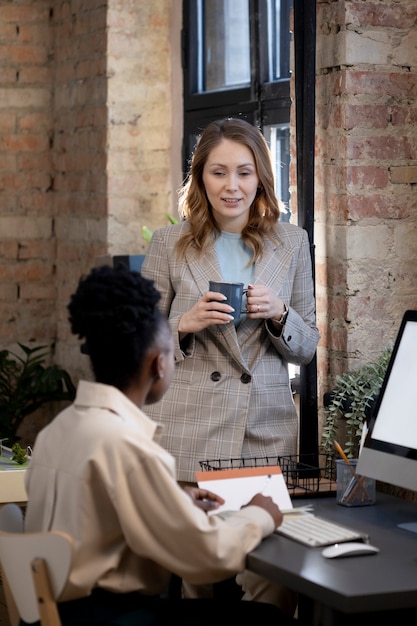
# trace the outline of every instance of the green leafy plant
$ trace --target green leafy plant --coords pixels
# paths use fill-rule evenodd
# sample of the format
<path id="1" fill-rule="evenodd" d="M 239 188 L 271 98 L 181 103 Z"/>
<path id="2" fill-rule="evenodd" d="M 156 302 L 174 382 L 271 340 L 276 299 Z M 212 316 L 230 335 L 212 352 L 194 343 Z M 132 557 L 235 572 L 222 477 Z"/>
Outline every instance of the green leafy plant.
<path id="1" fill-rule="evenodd" d="M 31 348 L 19 343 L 23 356 L 7 350 L 0 351 L 0 437 L 8 442 L 8 446 L 12 446 L 17 440 L 17 431 L 26 416 L 38 409 L 47 402 L 58 401 L 72 401 L 75 396 L 75 387 L 69 374 L 64 370 L 55 365 L 44 366 L 44 362 L 48 353 L 47 346 L 42 346 Z"/>
<path id="2" fill-rule="evenodd" d="M 148 243 L 150 242 L 154 231 L 150 230 L 145 224 L 143 227 L 142 225 L 141 233 L 144 240 Z M 166 216 L 171 224 L 174 224 L 178 223 L 178 219 L 171 215 L 167 213 L 163 214 Z"/>
<path id="3" fill-rule="evenodd" d="M 27 454 L 25 449 L 21 447 L 18 443 L 14 443 L 11 448 L 12 452 L 12 461 L 20 465 L 24 465 L 27 461 Z"/>
<path id="4" fill-rule="evenodd" d="M 328 396 L 329 400 L 325 408 L 325 422 L 323 427 L 321 445 L 323 453 L 330 457 L 334 457 L 334 440 L 338 440 L 348 458 L 356 458 L 358 454 L 363 425 L 366 418 L 366 411 L 371 407 L 379 393 L 393 348 L 387 347 L 373 363 L 366 364 L 359 368 L 336 378 L 336 383 L 332 391 Z"/>

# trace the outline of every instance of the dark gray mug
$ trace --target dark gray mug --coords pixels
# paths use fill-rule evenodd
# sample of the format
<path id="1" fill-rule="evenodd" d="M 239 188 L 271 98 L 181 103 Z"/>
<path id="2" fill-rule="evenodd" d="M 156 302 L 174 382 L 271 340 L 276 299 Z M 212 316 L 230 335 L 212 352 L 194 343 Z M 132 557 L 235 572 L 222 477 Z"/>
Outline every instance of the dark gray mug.
<path id="1" fill-rule="evenodd" d="M 222 302 L 233 307 L 235 311 L 230 313 L 234 318 L 235 321 L 240 320 L 241 314 L 244 313 L 248 313 L 246 309 L 242 310 L 242 301 L 243 295 L 247 293 L 248 290 L 244 288 L 244 284 L 239 282 L 209 281 L 209 291 L 219 292 L 226 296 L 227 300 Z"/>

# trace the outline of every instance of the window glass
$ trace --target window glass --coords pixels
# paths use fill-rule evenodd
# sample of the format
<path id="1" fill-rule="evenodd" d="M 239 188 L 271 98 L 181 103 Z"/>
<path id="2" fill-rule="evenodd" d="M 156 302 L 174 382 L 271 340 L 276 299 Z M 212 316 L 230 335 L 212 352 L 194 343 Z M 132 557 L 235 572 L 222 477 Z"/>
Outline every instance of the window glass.
<path id="1" fill-rule="evenodd" d="M 293 0 L 259 0 L 255 2 L 247 0 L 183 0 L 184 48 L 184 173 L 188 170 L 189 160 L 195 145 L 195 137 L 213 120 L 231 116 L 240 116 L 252 123 L 260 126 L 271 149 L 275 165 L 276 192 L 287 208 L 281 219 L 289 222 L 291 217 L 289 210 L 290 118 L 290 13 Z"/>
<path id="2" fill-rule="evenodd" d="M 250 84 L 250 44 L 249 21 L 249 7 L 248 0 L 199 0 L 197 7 L 198 49 L 198 93 L 210 91 L 233 88 Z"/>
<path id="3" fill-rule="evenodd" d="M 271 151 L 273 164 L 275 169 L 275 187 L 277 195 L 284 203 L 286 208 L 286 212 L 280 216 L 282 221 L 290 221 L 291 213 L 290 215 L 289 204 L 290 197 L 289 190 L 289 173 L 290 151 L 290 131 L 289 124 L 279 124 L 277 125 L 265 125 L 263 129 L 263 133 L 269 145 Z"/>
<path id="4" fill-rule="evenodd" d="M 288 24 L 289 17 L 289 3 L 285 0 L 267 0 L 268 32 L 269 79 L 271 82 L 284 78 L 288 78 L 290 73 L 289 68 L 289 56 L 288 52 L 289 46 L 289 29 L 282 28 L 283 24 Z"/>

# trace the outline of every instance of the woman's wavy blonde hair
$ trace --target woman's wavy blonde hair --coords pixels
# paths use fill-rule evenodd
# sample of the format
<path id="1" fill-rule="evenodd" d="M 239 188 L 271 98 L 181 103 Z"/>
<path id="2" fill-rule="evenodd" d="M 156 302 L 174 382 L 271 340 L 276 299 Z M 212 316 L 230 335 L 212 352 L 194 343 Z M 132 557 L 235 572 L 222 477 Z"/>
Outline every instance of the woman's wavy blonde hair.
<path id="1" fill-rule="evenodd" d="M 202 255 L 210 244 L 220 233 L 213 216 L 203 181 L 203 169 L 211 151 L 224 139 L 239 143 L 250 149 L 253 155 L 259 182 L 259 187 L 249 213 L 249 219 L 241 234 L 244 242 L 253 252 L 251 263 L 255 262 L 261 254 L 264 246 L 264 237 L 270 237 L 280 216 L 280 202 L 275 193 L 273 169 L 271 155 L 267 142 L 259 129 L 242 119 L 228 118 L 210 123 L 200 136 L 191 160 L 191 166 L 184 184 L 179 191 L 179 218 L 188 221 L 190 228 L 177 242 L 176 249 L 181 258 L 190 244 Z"/>

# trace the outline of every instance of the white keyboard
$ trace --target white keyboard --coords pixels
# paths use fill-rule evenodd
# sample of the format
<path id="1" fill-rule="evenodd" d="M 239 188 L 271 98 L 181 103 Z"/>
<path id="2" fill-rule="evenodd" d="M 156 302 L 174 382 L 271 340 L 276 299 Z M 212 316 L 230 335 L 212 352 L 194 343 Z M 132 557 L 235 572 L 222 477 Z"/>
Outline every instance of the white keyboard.
<path id="1" fill-rule="evenodd" d="M 284 519 L 281 525 L 277 528 L 275 532 L 308 546 L 313 547 L 318 547 L 350 541 L 362 541 L 367 542 L 369 539 L 366 535 L 355 530 L 317 516 L 311 513 L 299 513 L 301 514 L 284 515 Z"/>

